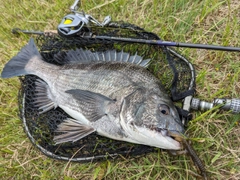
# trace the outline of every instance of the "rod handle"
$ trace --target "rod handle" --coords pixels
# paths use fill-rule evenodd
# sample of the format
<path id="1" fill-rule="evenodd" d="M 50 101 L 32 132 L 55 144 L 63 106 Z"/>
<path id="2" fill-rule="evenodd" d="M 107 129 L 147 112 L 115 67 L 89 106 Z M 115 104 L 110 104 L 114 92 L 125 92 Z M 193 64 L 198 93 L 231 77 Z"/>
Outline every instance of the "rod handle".
<path id="1" fill-rule="evenodd" d="M 235 98 L 231 99 L 223 98 L 224 99 L 218 98 L 217 98 L 212 102 L 201 101 L 200 99 L 196 98 L 192 98 L 190 108 L 196 110 L 200 110 L 205 111 L 211 109 L 215 106 L 217 105 L 221 105 L 222 106 L 221 109 L 228 111 L 232 110 L 232 113 L 240 113 L 240 99 Z"/>

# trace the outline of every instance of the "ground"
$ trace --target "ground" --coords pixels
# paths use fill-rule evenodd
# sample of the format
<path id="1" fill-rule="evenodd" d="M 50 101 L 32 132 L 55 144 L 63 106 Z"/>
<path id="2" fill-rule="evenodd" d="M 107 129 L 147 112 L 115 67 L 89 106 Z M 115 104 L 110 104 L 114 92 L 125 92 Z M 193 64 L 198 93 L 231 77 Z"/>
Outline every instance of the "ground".
<path id="1" fill-rule="evenodd" d="M 66 180 L 75 179 L 197 179 L 194 175 L 196 169 L 188 156 L 172 157 L 165 152 L 152 153 L 132 159 L 119 159 L 112 161 L 107 161 L 81 164 L 54 160 L 43 155 L 32 145 L 24 132 L 18 114 L 17 95 L 19 87 L 19 82 L 17 78 L 11 79 L 0 79 L 0 96 L 1 100 L 0 113 L 0 159 L 0 179 L 62 179 Z M 232 46 L 240 47 L 240 0 L 209 0 L 199 1 L 177 0 L 163 0 L 155 1 L 141 0 L 135 1 L 117 0 L 105 1 L 101 0 L 91 1 L 83 0 L 81 8 L 101 21 L 106 15 L 111 15 L 112 19 L 118 21 L 123 21 L 135 24 L 159 35 L 162 39 L 171 41 Z M 240 127 L 239 123 L 240 115 L 221 111 L 215 110 L 204 112 L 193 112 L 194 116 L 188 127 L 187 132 L 197 153 L 204 163 L 211 179 L 228 179 L 235 180 L 240 179 Z M 0 2 L 0 69 L 2 69 L 5 63 L 18 52 L 20 48 L 28 42 L 30 35 L 15 36 L 11 33 L 11 29 L 15 27 L 31 30 L 52 30 L 56 28 L 63 16 L 69 13 L 68 9 L 74 1 L 54 1 L 38 0 L 28 1 L 6 0 Z M 240 52 L 230 52 L 184 48 L 176 49 L 194 64 L 197 74 L 197 90 L 196 97 L 209 101 L 223 97 L 240 98 Z"/>

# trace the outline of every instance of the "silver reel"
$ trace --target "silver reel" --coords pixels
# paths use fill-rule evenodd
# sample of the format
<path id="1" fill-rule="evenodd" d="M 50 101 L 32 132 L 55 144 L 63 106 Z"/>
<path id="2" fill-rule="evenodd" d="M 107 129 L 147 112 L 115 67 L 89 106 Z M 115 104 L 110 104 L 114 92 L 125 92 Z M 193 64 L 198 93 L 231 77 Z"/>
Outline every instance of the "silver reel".
<path id="1" fill-rule="evenodd" d="M 80 0 L 75 0 L 74 4 L 70 7 L 70 11 L 71 10 L 73 14 L 69 14 L 64 17 L 61 22 L 58 26 L 58 33 L 63 36 L 71 36 L 76 34 L 82 30 L 84 26 L 85 27 L 86 27 L 90 24 L 88 23 L 92 23 L 95 25 L 103 27 L 104 26 L 110 23 L 111 19 L 111 17 L 110 16 L 106 16 L 103 21 L 102 23 L 101 23 L 93 17 L 90 15 L 84 13 L 84 11 L 79 12 L 78 10 L 77 12 L 79 1 Z"/>

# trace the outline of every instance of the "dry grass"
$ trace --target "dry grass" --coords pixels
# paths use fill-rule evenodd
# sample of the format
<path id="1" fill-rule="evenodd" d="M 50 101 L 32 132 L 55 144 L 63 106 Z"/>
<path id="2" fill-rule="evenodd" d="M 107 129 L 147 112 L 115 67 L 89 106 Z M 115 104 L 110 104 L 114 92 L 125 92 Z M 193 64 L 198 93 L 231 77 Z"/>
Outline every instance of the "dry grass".
<path id="1" fill-rule="evenodd" d="M 154 153 L 134 159 L 129 160 L 119 159 L 115 161 L 108 161 L 84 164 L 56 161 L 46 157 L 33 147 L 30 143 L 22 129 L 18 115 L 17 102 L 17 93 L 19 85 L 17 78 L 5 80 L 0 79 L 0 93 L 1 103 L 0 110 L 1 114 L 0 119 L 1 124 L 0 129 L 0 179 L 62 179 L 66 180 L 75 179 L 195 179 L 193 173 L 197 171 L 188 157 L 171 157 L 165 152 Z M 225 45 L 240 46 L 240 0 L 207 0 L 203 1 L 169 0 L 150 1 L 146 0 L 130 1 L 122 0 L 102 1 L 104 0 L 90 1 L 84 0 L 82 8 L 101 21 L 107 15 L 111 15 L 114 20 L 121 20 L 133 23 L 159 35 L 162 39 L 183 42 L 203 43 Z M 240 115 L 233 115 L 226 112 L 210 111 L 206 113 L 194 112 L 196 118 L 190 123 L 187 133 L 193 139 L 193 146 L 205 164 L 211 179 L 227 179 L 235 180 L 240 179 L 240 127 L 239 123 Z M 40 0 L 28 1 L 6 0 L 0 2 L 0 55 L 0 69 L 13 56 L 18 52 L 20 48 L 28 41 L 29 36 L 14 36 L 11 32 L 12 27 L 18 27 L 23 29 L 44 30 L 55 29 L 63 16 L 69 13 L 68 8 L 74 1 L 52 1 Z M 211 100 L 216 97 L 240 97 L 240 52 L 226 52 L 179 48 L 178 50 L 193 62 L 197 71 L 197 96 L 206 100 Z"/>

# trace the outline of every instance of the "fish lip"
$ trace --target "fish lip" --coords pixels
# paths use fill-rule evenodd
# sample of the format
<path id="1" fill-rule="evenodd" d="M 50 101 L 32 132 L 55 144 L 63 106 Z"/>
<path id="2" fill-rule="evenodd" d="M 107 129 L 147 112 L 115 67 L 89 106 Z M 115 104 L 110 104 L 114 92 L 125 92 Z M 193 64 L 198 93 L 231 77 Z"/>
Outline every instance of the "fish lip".
<path id="1" fill-rule="evenodd" d="M 161 133 L 161 135 L 167 139 L 168 139 L 168 141 L 172 142 L 174 141 L 179 143 L 180 147 L 180 149 L 183 149 L 183 143 L 184 135 L 181 133 L 175 130 L 171 130 L 160 128 L 155 128 L 151 130 L 154 130 L 159 133 Z"/>
<path id="2" fill-rule="evenodd" d="M 185 136 L 181 133 L 177 131 L 173 130 L 168 130 L 168 136 L 175 140 L 176 141 L 180 143 L 181 149 L 183 149 L 183 142 L 185 138 Z"/>
<path id="3" fill-rule="evenodd" d="M 185 136 L 181 133 L 175 130 L 170 130 L 159 128 L 154 129 L 158 132 L 160 132 L 163 136 L 173 139 L 175 141 L 179 142 L 181 147 L 182 150 L 183 144 L 182 144 L 184 137 Z"/>
<path id="4" fill-rule="evenodd" d="M 175 138 L 179 138 L 183 137 L 183 134 L 178 131 L 174 130 L 170 130 L 161 128 L 154 128 L 155 131 L 159 132 L 164 136 L 171 136 Z"/>

